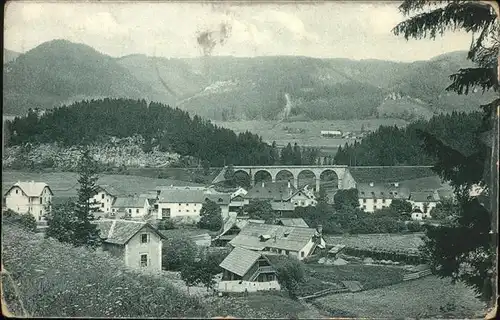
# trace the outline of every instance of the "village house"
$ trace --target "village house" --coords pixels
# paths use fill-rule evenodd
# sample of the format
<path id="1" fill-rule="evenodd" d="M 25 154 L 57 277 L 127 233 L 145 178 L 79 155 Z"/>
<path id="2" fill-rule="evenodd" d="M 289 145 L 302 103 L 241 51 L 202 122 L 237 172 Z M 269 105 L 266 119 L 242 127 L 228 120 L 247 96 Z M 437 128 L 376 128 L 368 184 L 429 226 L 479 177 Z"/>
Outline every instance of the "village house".
<path id="1" fill-rule="evenodd" d="M 158 207 L 157 209 L 158 219 L 179 218 L 187 219 L 196 222 L 199 220 L 200 215 L 200 211 L 205 200 L 205 194 L 204 189 L 188 187 L 182 188 L 175 187 L 173 188 L 163 188 L 158 190 L 158 199 L 157 203 Z"/>
<path id="2" fill-rule="evenodd" d="M 237 190 L 232 193 L 231 193 L 230 197 L 229 212 L 232 212 L 237 213 L 241 211 L 244 206 L 249 204 L 249 199 L 245 197 L 248 192 L 247 190 L 241 187 L 240 186 Z"/>
<path id="3" fill-rule="evenodd" d="M 214 246 L 225 246 L 235 237 L 236 237 L 243 228 L 250 223 L 259 223 L 263 224 L 266 222 L 263 220 L 253 219 L 249 219 L 245 217 L 238 217 L 231 213 L 229 217 L 225 220 L 222 232 L 213 239 Z"/>
<path id="4" fill-rule="evenodd" d="M 295 210 L 295 207 L 293 203 L 289 202 L 271 202 L 271 207 L 274 212 L 279 216 L 290 214 Z"/>
<path id="5" fill-rule="evenodd" d="M 394 199 L 408 200 L 410 195 L 409 189 L 400 185 L 399 183 L 362 183 L 357 184 L 358 195 L 360 208 L 366 212 L 373 212 L 378 209 L 389 207 Z"/>
<path id="6" fill-rule="evenodd" d="M 308 257 L 314 253 L 317 248 L 325 248 L 325 241 L 322 236 L 322 228 L 320 225 L 317 230 L 312 228 L 298 227 L 289 227 L 277 225 L 249 223 L 228 243 L 233 247 L 242 247 L 253 251 L 266 252 L 291 256 L 295 257 L 300 260 Z"/>
<path id="7" fill-rule="evenodd" d="M 102 250 L 109 252 L 112 255 L 124 261 L 125 266 L 135 269 L 146 271 L 158 272 L 162 270 L 162 241 L 165 237 L 156 229 L 148 223 L 128 220 L 106 219 L 95 220 L 97 227 L 100 231 L 100 235 L 103 240 Z"/>
<path id="8" fill-rule="evenodd" d="M 297 189 L 289 182 L 285 184 L 277 182 L 263 182 L 256 185 L 249 190 L 247 194 L 242 197 L 248 201 L 248 202 L 253 200 L 268 201 L 271 203 L 284 203 L 288 202 L 293 204 L 294 208 L 299 207 L 315 206 L 317 202 L 313 193 L 309 190 L 307 186 L 302 189 Z M 287 210 L 277 205 L 274 206 L 278 211 Z"/>
<path id="9" fill-rule="evenodd" d="M 235 247 L 222 262 L 220 266 L 223 270 L 222 280 L 218 284 L 217 291 L 222 292 L 250 292 L 270 290 L 280 290 L 280 286 L 277 280 L 277 276 L 276 271 L 268 257 L 261 252 L 249 250 L 241 247 Z"/>
<path id="10" fill-rule="evenodd" d="M 26 214 L 28 213 L 34 216 L 37 221 L 43 220 L 49 211 L 50 213 L 53 194 L 52 190 L 46 183 L 42 182 L 28 181 L 30 182 L 21 182 L 19 181 L 9 188 L 5 195 L 5 204 L 6 208 L 22 214 Z"/>
<path id="11" fill-rule="evenodd" d="M 230 196 L 230 194 L 222 193 L 205 193 L 205 201 L 209 200 L 217 204 L 221 209 L 221 214 L 224 220 L 225 219 L 230 216 L 229 215 L 230 208 L 229 206 L 231 201 Z"/>
<path id="12" fill-rule="evenodd" d="M 438 195 L 437 189 L 433 191 L 427 191 L 411 192 L 409 201 L 412 205 L 414 213 L 420 211 L 422 214 L 422 218 L 430 218 L 431 216 L 430 212 L 437 204 L 440 200 L 439 193 Z"/>
<path id="13" fill-rule="evenodd" d="M 91 202 L 98 204 L 100 212 L 108 213 L 112 212 L 112 206 L 115 200 L 118 196 L 123 194 L 117 190 L 113 187 L 109 185 L 99 185 L 97 189 L 97 193 L 91 198 Z"/>
<path id="14" fill-rule="evenodd" d="M 117 197 L 112 206 L 112 216 L 125 217 L 129 217 L 133 219 L 139 219 L 148 216 L 151 208 L 148 198 L 144 197 L 133 196 L 129 197 Z"/>

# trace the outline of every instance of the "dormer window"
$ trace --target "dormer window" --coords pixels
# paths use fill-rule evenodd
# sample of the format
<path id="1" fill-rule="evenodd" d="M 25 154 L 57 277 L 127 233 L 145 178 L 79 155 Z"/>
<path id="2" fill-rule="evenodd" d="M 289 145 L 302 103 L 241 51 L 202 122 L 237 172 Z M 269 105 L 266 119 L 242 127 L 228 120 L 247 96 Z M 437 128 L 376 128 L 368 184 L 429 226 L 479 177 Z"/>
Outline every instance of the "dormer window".
<path id="1" fill-rule="evenodd" d="M 284 235 L 285 238 L 289 236 L 290 233 L 289 232 L 285 232 Z"/>
<path id="2" fill-rule="evenodd" d="M 223 199 L 221 198 L 218 199 L 219 202 L 223 202 Z"/>

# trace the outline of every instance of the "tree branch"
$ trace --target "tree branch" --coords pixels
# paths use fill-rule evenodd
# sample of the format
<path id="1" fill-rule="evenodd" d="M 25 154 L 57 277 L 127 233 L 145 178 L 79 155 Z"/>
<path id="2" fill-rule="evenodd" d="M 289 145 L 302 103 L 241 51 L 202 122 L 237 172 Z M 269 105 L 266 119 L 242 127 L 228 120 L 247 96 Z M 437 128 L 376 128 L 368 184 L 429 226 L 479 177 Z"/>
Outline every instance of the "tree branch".
<path id="1" fill-rule="evenodd" d="M 450 76 L 451 81 L 452 79 L 452 84 L 445 89 L 448 91 L 453 91 L 459 94 L 463 94 L 467 95 L 471 89 L 479 87 L 481 88 L 483 93 L 488 90 L 493 89 L 494 91 L 498 91 L 498 82 L 496 74 L 496 69 L 492 68 L 466 68 L 464 69 L 460 69 L 457 73 Z"/>

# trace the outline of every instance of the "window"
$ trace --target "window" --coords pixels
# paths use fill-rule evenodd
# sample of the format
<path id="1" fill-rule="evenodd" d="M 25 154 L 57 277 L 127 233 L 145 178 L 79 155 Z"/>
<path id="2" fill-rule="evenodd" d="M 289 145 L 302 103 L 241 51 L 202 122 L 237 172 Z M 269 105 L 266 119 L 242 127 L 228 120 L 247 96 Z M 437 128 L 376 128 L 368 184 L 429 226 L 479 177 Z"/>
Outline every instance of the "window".
<path id="1" fill-rule="evenodd" d="M 363 199 L 363 203 L 366 203 L 366 199 Z"/>
<path id="2" fill-rule="evenodd" d="M 104 208 L 104 203 L 103 204 L 102 202 L 101 207 Z"/>
<path id="3" fill-rule="evenodd" d="M 141 254 L 140 259 L 140 266 L 143 267 L 147 267 L 148 263 L 148 258 L 147 254 Z"/>
<path id="4" fill-rule="evenodd" d="M 304 257 L 304 253 L 305 252 L 301 251 L 301 257 Z"/>
<path id="5" fill-rule="evenodd" d="M 105 194 L 104 193 L 101 195 L 101 199 L 104 199 L 105 198 Z"/>
<path id="6" fill-rule="evenodd" d="M 43 202 L 43 198 L 40 198 L 40 204 L 44 203 Z"/>
<path id="7" fill-rule="evenodd" d="M 286 255 L 289 255 L 289 250 L 287 250 L 285 251 Z"/>
<path id="8" fill-rule="evenodd" d="M 107 199 L 108 204 L 109 203 L 109 199 Z"/>
<path id="9" fill-rule="evenodd" d="M 186 206 L 189 206 L 191 204 L 187 203 Z"/>
<path id="10" fill-rule="evenodd" d="M 16 189 L 15 192 L 17 195 L 19 190 L 17 189 Z"/>
<path id="11" fill-rule="evenodd" d="M 132 209 L 128 209 L 128 211 L 131 215 L 132 212 Z"/>
<path id="12" fill-rule="evenodd" d="M 162 208 L 162 219 L 170 218 L 171 214 L 171 209 L 169 208 Z"/>
<path id="13" fill-rule="evenodd" d="M 136 209 L 136 213 L 139 213 L 139 209 Z"/>
<path id="14" fill-rule="evenodd" d="M 382 202 L 383 203 L 385 204 L 386 203 L 386 199 L 383 199 Z"/>
<path id="15" fill-rule="evenodd" d="M 183 204 L 180 203 L 177 205 L 181 206 Z"/>
<path id="16" fill-rule="evenodd" d="M 190 212 L 190 210 L 186 210 L 186 212 Z"/>
<path id="17" fill-rule="evenodd" d="M 148 234 L 144 233 L 146 234 L 141 234 L 141 243 L 148 243 L 149 241 L 149 239 Z"/>

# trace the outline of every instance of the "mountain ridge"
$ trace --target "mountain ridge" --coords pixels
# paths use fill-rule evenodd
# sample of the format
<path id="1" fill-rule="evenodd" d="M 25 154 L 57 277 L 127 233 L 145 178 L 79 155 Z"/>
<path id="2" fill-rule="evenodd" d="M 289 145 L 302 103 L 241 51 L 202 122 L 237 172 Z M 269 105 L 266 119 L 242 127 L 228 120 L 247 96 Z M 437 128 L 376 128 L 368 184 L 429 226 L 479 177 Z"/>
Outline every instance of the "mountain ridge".
<path id="1" fill-rule="evenodd" d="M 54 40 L 44 43 L 4 63 L 4 113 L 20 115 L 35 107 L 47 109 L 80 100 L 106 97 L 143 99 L 161 102 L 213 120 L 278 119 L 284 115 L 313 119 L 342 119 L 384 117 L 427 118 L 433 114 L 452 111 L 469 111 L 488 99 L 488 95 L 473 94 L 459 97 L 444 90 L 450 83 L 449 76 L 460 68 L 472 64 L 466 60 L 466 51 L 456 51 L 436 56 L 430 60 L 407 63 L 373 59 L 353 60 L 345 58 L 319 58 L 296 56 L 229 57 L 217 56 L 194 58 L 173 58 L 153 57 L 142 54 L 132 54 L 116 58 L 102 53 L 88 45 L 75 43 L 65 40 Z M 404 103 L 392 102 L 392 106 L 385 103 L 386 97 L 395 94 L 407 97 Z"/>

